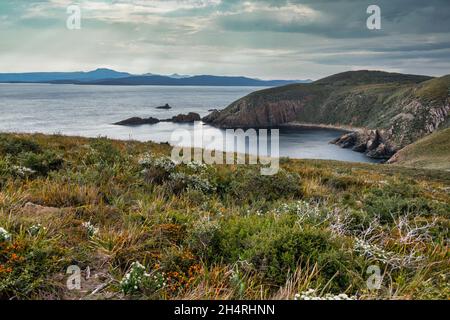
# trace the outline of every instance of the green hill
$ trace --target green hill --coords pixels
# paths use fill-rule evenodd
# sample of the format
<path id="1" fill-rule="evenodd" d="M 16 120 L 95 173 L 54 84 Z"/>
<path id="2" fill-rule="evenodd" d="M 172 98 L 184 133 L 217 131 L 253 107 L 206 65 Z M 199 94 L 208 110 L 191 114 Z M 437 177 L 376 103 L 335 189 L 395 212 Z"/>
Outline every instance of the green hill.
<path id="1" fill-rule="evenodd" d="M 436 132 L 400 150 L 389 162 L 412 167 L 434 169 L 438 169 L 450 171 L 450 128 Z"/>
<path id="2" fill-rule="evenodd" d="M 219 112 L 215 112 L 204 118 L 205 122 L 220 127 L 260 127 L 277 126 L 293 122 L 322 125 L 349 126 L 369 130 L 354 140 L 363 145 L 376 136 L 376 143 L 371 143 L 373 150 L 362 150 L 375 157 L 389 157 L 402 148 L 439 128 L 447 126 L 450 107 L 449 99 L 450 76 L 435 78 L 377 71 L 352 71 L 335 75 L 307 84 L 297 84 L 263 90 L 253 93 L 234 102 L 227 108 Z"/>

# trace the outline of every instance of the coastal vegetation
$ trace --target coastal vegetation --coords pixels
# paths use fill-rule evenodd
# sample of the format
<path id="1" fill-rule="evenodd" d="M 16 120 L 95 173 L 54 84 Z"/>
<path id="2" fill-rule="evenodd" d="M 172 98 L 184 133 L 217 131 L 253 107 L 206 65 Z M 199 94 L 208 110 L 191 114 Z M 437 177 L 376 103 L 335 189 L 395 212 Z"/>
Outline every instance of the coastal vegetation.
<path id="1" fill-rule="evenodd" d="M 450 171 L 450 128 L 448 128 L 425 137 L 399 151 L 389 162 L 393 164 L 399 164 L 405 166 L 420 168 L 438 169 Z"/>
<path id="2" fill-rule="evenodd" d="M 450 172 L 379 164 L 359 164 L 329 161 L 280 159 L 281 170 L 274 176 L 261 176 L 258 166 L 209 165 L 193 162 L 186 165 L 173 163 L 169 158 L 170 148 L 167 144 L 143 143 L 132 141 L 114 141 L 103 138 L 92 139 L 54 135 L 0 134 L 0 299 L 333 299 L 450 299 L 450 259 L 448 247 L 450 219 Z M 82 269 L 81 290 L 68 290 L 66 269 L 74 265 Z M 374 266 L 380 271 L 380 286 L 374 289 L 367 284 Z"/>

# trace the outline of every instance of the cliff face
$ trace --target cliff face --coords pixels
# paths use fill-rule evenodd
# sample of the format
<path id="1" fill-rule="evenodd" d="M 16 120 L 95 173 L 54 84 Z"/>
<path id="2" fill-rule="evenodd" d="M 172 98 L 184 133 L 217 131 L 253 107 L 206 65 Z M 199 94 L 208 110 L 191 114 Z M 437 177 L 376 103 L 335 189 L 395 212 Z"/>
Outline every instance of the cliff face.
<path id="1" fill-rule="evenodd" d="M 255 101 L 249 98 L 245 98 L 235 102 L 230 107 L 237 111 L 236 112 L 224 113 L 216 111 L 207 116 L 203 120 L 206 122 L 211 123 L 219 127 L 268 127 L 275 126 L 295 120 L 298 113 L 300 113 L 305 103 L 302 101 L 281 100 L 277 102 L 263 101 L 263 99 L 258 99 Z"/>
<path id="2" fill-rule="evenodd" d="M 340 74 L 323 79 L 310 84 L 298 84 L 258 91 L 238 100 L 222 111 L 213 113 L 203 119 L 206 122 L 218 127 L 261 127 L 276 126 L 294 121 L 307 123 L 340 126 L 352 126 L 366 129 L 354 132 L 351 136 L 346 135 L 334 142 L 344 147 L 349 147 L 377 158 L 389 158 L 398 150 L 424 136 L 449 125 L 450 99 L 450 76 L 432 79 L 428 77 L 385 73 L 381 72 L 360 71 Z"/>

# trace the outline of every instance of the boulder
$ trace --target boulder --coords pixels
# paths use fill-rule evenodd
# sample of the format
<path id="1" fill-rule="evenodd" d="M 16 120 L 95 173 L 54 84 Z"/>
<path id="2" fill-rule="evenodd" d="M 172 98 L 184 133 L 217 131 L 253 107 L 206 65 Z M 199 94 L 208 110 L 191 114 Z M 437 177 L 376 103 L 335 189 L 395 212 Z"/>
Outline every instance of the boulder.
<path id="1" fill-rule="evenodd" d="M 130 126 L 134 126 L 148 124 L 155 124 L 159 122 L 160 122 L 160 120 L 152 117 L 147 118 L 133 117 L 116 123 L 114 123 L 115 125 Z"/>
<path id="2" fill-rule="evenodd" d="M 385 133 L 379 130 L 360 130 L 348 133 L 330 142 L 344 148 L 352 148 L 353 151 L 364 153 L 369 157 L 377 159 L 389 159 L 397 150 L 393 143 L 388 138 Z"/>
<path id="3" fill-rule="evenodd" d="M 191 112 L 186 115 L 187 114 L 180 114 L 169 119 L 165 120 L 165 121 L 177 123 L 191 123 L 197 121 L 201 121 L 201 118 L 199 114 L 197 113 Z"/>
<path id="4" fill-rule="evenodd" d="M 350 132 L 330 142 L 330 143 L 335 144 L 343 148 L 349 148 L 354 147 L 355 144 L 357 140 L 357 134 L 354 132 Z"/>

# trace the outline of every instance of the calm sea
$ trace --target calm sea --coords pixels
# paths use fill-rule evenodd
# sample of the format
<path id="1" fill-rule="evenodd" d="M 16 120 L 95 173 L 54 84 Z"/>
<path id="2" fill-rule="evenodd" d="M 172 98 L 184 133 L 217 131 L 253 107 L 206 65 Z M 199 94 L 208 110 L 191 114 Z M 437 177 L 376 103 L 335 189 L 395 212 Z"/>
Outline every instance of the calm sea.
<path id="1" fill-rule="evenodd" d="M 258 87 L 215 87 L 133 86 L 89 86 L 33 84 L 0 84 L 0 132 L 53 133 L 91 137 L 106 136 L 113 139 L 164 142 L 171 142 L 171 136 L 174 130 L 181 129 L 192 131 L 195 126 L 186 124 L 163 123 L 133 127 L 116 126 L 111 124 L 134 116 L 165 119 L 181 113 L 196 112 L 203 116 L 209 113 L 208 109 L 222 109 L 237 99 L 262 88 Z M 357 162 L 374 162 L 370 158 L 356 152 L 329 144 L 331 140 L 341 135 L 342 131 L 323 129 L 282 129 L 280 133 L 280 156 L 295 158 L 328 159 Z M 224 132 L 204 124 L 203 129 L 206 136 Z M 167 104 L 172 106 L 172 110 L 162 110 L 155 107 Z"/>

